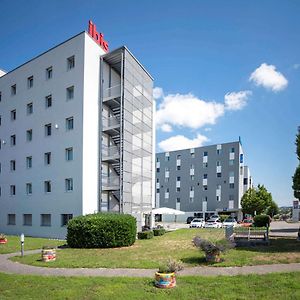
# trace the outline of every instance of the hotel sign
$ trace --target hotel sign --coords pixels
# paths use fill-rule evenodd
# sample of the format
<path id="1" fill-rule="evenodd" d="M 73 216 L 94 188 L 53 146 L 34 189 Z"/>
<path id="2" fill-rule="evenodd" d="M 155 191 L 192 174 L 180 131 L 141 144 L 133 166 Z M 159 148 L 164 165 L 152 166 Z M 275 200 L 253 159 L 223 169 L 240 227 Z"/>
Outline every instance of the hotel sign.
<path id="1" fill-rule="evenodd" d="M 88 32 L 90 35 L 101 48 L 106 52 L 110 51 L 109 50 L 108 42 L 104 40 L 104 36 L 103 33 L 98 33 L 96 29 L 96 25 L 90 20 L 89 21 L 88 28 Z"/>

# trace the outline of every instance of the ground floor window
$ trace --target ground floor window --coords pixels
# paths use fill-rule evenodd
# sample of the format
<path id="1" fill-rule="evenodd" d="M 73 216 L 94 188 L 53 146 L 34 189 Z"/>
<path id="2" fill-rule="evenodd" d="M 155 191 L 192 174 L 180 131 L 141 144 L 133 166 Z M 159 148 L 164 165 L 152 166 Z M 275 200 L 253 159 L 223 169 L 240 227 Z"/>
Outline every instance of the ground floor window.
<path id="1" fill-rule="evenodd" d="M 69 220 L 71 220 L 73 218 L 73 214 L 61 214 L 61 226 L 66 226 Z"/>

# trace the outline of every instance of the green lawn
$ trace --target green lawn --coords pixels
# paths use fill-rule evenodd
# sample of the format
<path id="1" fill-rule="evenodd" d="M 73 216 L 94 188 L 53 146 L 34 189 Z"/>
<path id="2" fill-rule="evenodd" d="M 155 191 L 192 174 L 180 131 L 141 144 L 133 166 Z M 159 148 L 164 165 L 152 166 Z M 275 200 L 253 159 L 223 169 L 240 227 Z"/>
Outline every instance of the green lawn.
<path id="1" fill-rule="evenodd" d="M 109 249 L 65 249 L 57 251 L 57 261 L 45 263 L 40 260 L 40 254 L 29 255 L 24 257 L 14 257 L 12 260 L 27 264 L 38 266 L 74 268 L 85 267 L 95 268 L 100 267 L 115 268 L 119 267 L 128 268 L 156 268 L 169 257 L 184 261 L 185 267 L 189 267 L 199 265 L 208 265 L 205 261 L 204 254 L 197 249 L 192 244 L 192 238 L 197 235 L 212 240 L 224 239 L 224 233 L 223 229 L 182 229 L 148 240 L 137 240 L 133 246 L 129 247 Z M 300 248 L 299 243 L 295 239 L 285 240 L 276 239 L 271 241 L 271 245 L 245 249 L 238 248 L 232 249 L 223 255 L 224 261 L 213 266 L 235 266 L 278 263 L 300 262 Z"/>
<path id="2" fill-rule="evenodd" d="M 65 241 L 51 240 L 43 238 L 38 238 L 26 237 L 25 235 L 25 239 L 24 248 L 26 250 L 30 250 L 42 248 L 42 246 L 49 245 L 57 246 L 65 243 Z M 10 253 L 19 252 L 20 250 L 20 237 L 18 236 L 13 236 L 7 235 L 8 243 L 6 244 L 0 244 L 0 254 Z"/>
<path id="3" fill-rule="evenodd" d="M 296 273 L 290 273 L 225 277 L 202 277 L 198 276 L 190 277 L 179 277 L 177 280 L 177 287 L 171 290 L 164 290 L 158 289 L 153 286 L 153 280 L 146 278 L 115 278 L 93 277 L 46 277 L 0 274 L 0 299 L 53 299 L 104 299 L 141 299 L 145 300 L 150 299 L 207 299 L 211 300 L 216 299 L 227 299 L 231 300 L 236 299 L 245 299 L 249 300 L 253 299 L 300 299 L 300 272 Z"/>

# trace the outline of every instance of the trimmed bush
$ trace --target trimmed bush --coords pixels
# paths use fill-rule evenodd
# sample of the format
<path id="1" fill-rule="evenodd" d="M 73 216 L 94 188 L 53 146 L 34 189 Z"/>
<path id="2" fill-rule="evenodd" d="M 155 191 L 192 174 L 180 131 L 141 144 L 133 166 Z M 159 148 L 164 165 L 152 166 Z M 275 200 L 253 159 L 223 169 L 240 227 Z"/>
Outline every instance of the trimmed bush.
<path id="1" fill-rule="evenodd" d="M 219 215 L 220 221 L 223 222 L 229 217 L 230 217 L 230 215 L 226 215 L 222 214 L 223 215 Z"/>
<path id="2" fill-rule="evenodd" d="M 254 222 L 253 226 L 256 227 L 265 227 L 270 225 L 270 217 L 267 215 L 258 215 L 253 218 Z"/>
<path id="3" fill-rule="evenodd" d="M 99 213 L 76 217 L 69 221 L 67 227 L 67 242 L 70 247 L 75 248 L 110 248 L 128 246 L 134 244 L 136 237 L 136 219 L 132 216 L 127 214 L 105 213 Z"/>
<path id="4" fill-rule="evenodd" d="M 163 228 L 155 228 L 157 229 L 153 229 L 154 236 L 161 236 L 165 234 L 166 232 L 167 231 Z"/>
<path id="5" fill-rule="evenodd" d="M 154 234 L 153 231 L 141 231 L 143 232 L 138 232 L 138 239 L 149 239 L 153 238 Z"/>

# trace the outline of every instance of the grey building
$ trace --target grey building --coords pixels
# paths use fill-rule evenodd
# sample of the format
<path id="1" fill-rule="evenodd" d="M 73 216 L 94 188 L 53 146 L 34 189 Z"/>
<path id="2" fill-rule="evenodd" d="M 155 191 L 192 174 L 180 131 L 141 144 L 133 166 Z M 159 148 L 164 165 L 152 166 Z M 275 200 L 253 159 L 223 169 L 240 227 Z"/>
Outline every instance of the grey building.
<path id="1" fill-rule="evenodd" d="M 168 207 L 178 209 L 187 213 L 180 218 L 184 221 L 187 216 L 192 216 L 207 217 L 212 214 L 218 213 L 229 214 L 241 219 L 242 217 L 240 202 L 242 196 L 247 189 L 252 185 L 252 181 L 249 169 L 244 163 L 244 154 L 240 142 L 227 143 L 196 148 L 160 153 L 156 154 L 156 207 Z"/>

